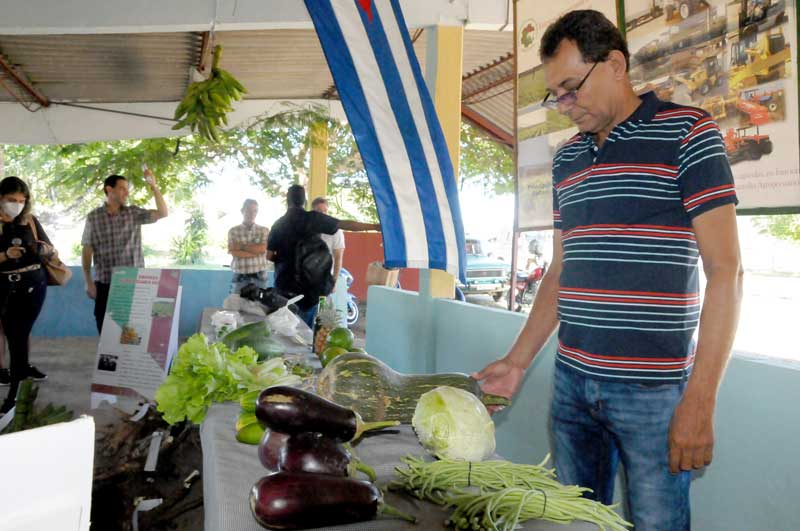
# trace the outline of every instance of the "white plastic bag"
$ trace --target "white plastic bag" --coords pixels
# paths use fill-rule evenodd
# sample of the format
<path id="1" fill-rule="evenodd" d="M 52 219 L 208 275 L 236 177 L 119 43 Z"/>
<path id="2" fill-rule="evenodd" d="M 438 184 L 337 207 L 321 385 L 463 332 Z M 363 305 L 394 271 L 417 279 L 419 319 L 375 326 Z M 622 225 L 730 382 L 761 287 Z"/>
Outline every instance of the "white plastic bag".
<path id="1" fill-rule="evenodd" d="M 304 345 L 310 345 L 313 339 L 313 331 L 300 318 L 289 309 L 289 306 L 300 300 L 302 295 L 288 300 L 287 305 L 280 308 L 266 317 L 267 322 L 275 334 L 289 338 L 297 344 Z"/>
<path id="2" fill-rule="evenodd" d="M 215 312 L 211 317 L 211 323 L 214 333 L 216 342 L 218 341 L 228 333 L 239 327 L 241 323 L 241 319 L 238 312 L 224 310 Z"/>

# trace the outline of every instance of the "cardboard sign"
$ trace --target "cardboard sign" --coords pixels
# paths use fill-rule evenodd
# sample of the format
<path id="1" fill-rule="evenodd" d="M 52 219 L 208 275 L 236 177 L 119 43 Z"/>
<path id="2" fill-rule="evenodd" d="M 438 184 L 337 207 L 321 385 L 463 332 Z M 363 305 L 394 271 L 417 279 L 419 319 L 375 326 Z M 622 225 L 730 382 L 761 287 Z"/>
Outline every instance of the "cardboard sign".
<path id="1" fill-rule="evenodd" d="M 181 291 L 179 270 L 167 269 L 142 269 L 129 267 L 115 269 L 112 276 L 108 302 L 98 349 L 91 389 L 93 393 L 92 402 L 96 404 L 103 395 L 115 395 L 152 400 L 157 389 L 165 379 L 173 356 L 177 351 Z"/>

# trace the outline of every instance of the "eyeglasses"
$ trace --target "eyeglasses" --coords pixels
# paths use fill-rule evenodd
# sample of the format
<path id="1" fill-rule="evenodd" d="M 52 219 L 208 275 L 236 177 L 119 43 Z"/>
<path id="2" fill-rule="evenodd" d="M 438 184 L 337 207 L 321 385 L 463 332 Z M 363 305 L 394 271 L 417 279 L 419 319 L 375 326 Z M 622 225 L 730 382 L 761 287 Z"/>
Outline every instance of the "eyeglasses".
<path id="1" fill-rule="evenodd" d="M 599 62 L 595 62 L 587 73 L 580 82 L 575 89 L 566 92 L 557 98 L 550 100 L 551 93 L 548 91 L 541 104 L 544 107 L 554 110 L 558 110 L 559 105 L 571 106 L 577 101 L 577 93 L 584 84 Z"/>

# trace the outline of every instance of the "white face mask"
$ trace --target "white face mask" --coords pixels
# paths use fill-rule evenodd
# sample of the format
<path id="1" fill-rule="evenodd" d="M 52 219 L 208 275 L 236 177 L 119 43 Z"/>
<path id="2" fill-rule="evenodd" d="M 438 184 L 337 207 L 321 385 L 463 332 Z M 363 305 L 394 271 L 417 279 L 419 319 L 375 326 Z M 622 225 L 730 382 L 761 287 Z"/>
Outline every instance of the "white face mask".
<path id="1" fill-rule="evenodd" d="M 25 203 L 20 203 L 8 201 L 2 201 L 2 206 L 3 212 L 8 216 L 12 218 L 16 218 L 23 210 L 25 206 Z"/>

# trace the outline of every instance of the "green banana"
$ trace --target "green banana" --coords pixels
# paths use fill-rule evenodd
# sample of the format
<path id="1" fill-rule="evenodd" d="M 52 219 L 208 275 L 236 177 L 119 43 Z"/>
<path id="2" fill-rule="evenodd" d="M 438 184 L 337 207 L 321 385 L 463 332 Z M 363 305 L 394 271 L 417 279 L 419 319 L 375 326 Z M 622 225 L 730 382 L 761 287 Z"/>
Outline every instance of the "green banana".
<path id="1" fill-rule="evenodd" d="M 176 123 L 172 126 L 172 130 L 178 130 L 188 127 L 191 131 L 212 142 L 219 142 L 219 128 L 228 125 L 227 114 L 233 111 L 233 102 L 241 100 L 243 94 L 248 93 L 243 85 L 228 72 L 218 67 L 222 50 L 220 45 L 214 47 L 213 62 L 209 78 L 203 81 L 193 82 L 187 87 L 186 94 L 175 109 L 174 116 Z"/>

